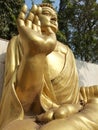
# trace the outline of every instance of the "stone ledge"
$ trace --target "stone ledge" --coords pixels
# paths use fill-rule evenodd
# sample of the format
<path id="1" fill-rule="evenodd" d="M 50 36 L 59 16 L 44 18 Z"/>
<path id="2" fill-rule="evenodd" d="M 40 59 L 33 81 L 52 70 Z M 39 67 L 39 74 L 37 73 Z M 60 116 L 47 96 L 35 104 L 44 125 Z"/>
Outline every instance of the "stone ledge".
<path id="1" fill-rule="evenodd" d="M 78 68 L 79 80 L 80 86 L 87 86 L 98 85 L 98 65 L 97 64 L 89 63 L 77 60 L 76 59 L 77 70 Z"/>

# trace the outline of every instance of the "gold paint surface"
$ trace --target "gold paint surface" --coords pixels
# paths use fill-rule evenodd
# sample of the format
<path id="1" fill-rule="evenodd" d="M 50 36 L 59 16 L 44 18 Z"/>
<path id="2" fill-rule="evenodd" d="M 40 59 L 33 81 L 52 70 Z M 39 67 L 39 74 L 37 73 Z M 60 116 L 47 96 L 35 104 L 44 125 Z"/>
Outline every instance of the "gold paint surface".
<path id="1" fill-rule="evenodd" d="M 56 39 L 56 33 L 58 29 L 57 15 L 53 8 L 48 4 L 43 4 L 39 6 L 34 5 L 26 17 L 27 9 L 26 5 L 24 5 L 21 11 L 17 20 L 17 23 L 19 34 L 18 36 L 15 36 L 10 40 L 7 51 L 5 67 L 5 75 L 3 91 L 2 97 L 0 105 L 0 130 L 15 130 L 16 126 L 18 126 L 17 130 L 24 130 L 24 126 L 28 130 L 35 130 L 80 130 L 98 130 L 98 86 L 84 87 L 79 88 L 78 81 L 78 75 L 77 71 L 74 57 L 72 52 L 68 46 L 64 45 Z M 40 127 L 36 123 L 39 122 L 45 124 Z M 27 125 L 23 124 L 27 123 Z"/>

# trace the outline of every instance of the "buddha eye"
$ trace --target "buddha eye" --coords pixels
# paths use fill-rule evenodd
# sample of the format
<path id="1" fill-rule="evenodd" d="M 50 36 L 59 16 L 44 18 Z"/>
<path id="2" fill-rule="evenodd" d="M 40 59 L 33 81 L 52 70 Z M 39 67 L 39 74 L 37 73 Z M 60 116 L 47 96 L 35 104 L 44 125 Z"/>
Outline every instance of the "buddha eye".
<path id="1" fill-rule="evenodd" d="M 46 11 L 43 11 L 42 14 L 45 15 L 50 16 L 51 15 L 50 12 Z"/>

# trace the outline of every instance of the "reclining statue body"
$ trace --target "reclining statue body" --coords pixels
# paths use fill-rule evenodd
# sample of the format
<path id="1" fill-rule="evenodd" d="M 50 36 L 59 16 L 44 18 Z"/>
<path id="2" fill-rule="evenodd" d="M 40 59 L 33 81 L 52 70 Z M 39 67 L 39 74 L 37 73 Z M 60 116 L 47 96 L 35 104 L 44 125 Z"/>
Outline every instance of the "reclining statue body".
<path id="1" fill-rule="evenodd" d="M 64 129 L 73 130 L 98 130 L 98 86 L 84 87 L 79 88 L 77 71 L 73 54 L 69 47 L 63 44 L 56 40 L 56 33 L 58 29 L 57 15 L 54 9 L 48 4 L 43 4 L 39 6 L 34 5 L 30 11 L 27 17 L 26 16 L 27 8 L 25 4 L 22 9 L 19 15 L 17 22 L 18 29 L 19 35 L 12 38 L 9 43 L 7 51 L 6 61 L 5 68 L 5 77 L 2 97 L 0 107 L 0 128 L 6 130 L 15 130 L 16 126 L 20 130 L 24 130 L 25 127 L 27 127 L 27 130 L 35 130 L 35 126 L 37 130 L 66 130 Z M 41 126 L 37 124 L 40 122 Z M 18 122 L 20 124 L 18 127 Z"/>

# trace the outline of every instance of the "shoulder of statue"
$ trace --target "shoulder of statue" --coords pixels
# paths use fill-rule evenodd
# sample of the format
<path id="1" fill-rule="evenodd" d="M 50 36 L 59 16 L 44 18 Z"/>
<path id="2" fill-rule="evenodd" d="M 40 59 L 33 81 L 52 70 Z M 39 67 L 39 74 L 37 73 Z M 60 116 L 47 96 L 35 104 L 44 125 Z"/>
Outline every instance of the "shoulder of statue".
<path id="1" fill-rule="evenodd" d="M 10 39 L 10 40 L 8 45 L 11 46 L 16 43 L 16 42 L 19 38 L 18 39 L 18 35 L 14 36 Z"/>
<path id="2" fill-rule="evenodd" d="M 9 41 L 7 49 L 7 53 L 9 53 L 13 52 L 16 48 L 17 44 L 18 46 L 19 41 L 18 34 L 17 36 L 13 36 Z"/>
<path id="3" fill-rule="evenodd" d="M 58 41 L 57 40 L 57 44 L 54 51 L 60 52 L 66 54 L 67 54 L 67 52 L 69 48 L 68 46 Z"/>

